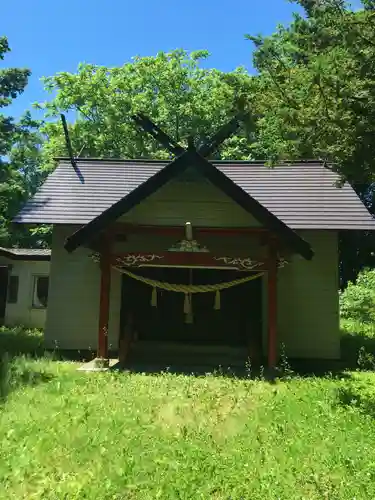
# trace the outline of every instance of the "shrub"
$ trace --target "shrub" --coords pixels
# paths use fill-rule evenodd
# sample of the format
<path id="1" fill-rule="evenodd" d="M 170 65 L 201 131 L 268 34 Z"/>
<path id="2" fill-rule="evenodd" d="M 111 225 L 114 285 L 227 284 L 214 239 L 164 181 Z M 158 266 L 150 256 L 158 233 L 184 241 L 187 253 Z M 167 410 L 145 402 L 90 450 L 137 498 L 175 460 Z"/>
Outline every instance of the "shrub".
<path id="1" fill-rule="evenodd" d="M 375 390 L 372 377 L 364 374 L 361 378 L 355 377 L 344 381 L 337 391 L 338 400 L 339 404 L 345 407 L 349 407 L 358 409 L 363 413 L 372 417 L 375 417 Z"/>
<path id="2" fill-rule="evenodd" d="M 353 320 L 368 324 L 375 323 L 375 269 L 367 269 L 359 273 L 356 283 L 349 282 L 347 287 L 340 295 L 340 313 L 342 318 Z"/>

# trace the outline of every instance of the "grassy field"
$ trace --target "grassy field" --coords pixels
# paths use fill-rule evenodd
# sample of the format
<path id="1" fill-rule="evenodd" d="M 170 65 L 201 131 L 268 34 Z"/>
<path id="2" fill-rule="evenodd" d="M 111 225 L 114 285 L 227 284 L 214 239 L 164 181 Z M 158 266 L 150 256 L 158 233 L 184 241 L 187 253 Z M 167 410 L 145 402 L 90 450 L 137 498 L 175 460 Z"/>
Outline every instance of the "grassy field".
<path id="1" fill-rule="evenodd" d="M 154 375 L 119 373 L 77 373 L 77 364 L 38 357 L 31 359 L 18 355 L 27 349 L 40 356 L 39 339 L 29 335 L 29 345 L 24 348 L 22 342 L 2 368 L 2 401 L 0 408 L 0 499 L 142 499 L 247 499 L 251 500 L 286 499 L 375 499 L 375 374 L 371 372 L 350 372 L 337 376 L 303 378 L 293 375 L 273 383 L 262 380 L 230 378 L 211 375 L 199 377 L 166 374 Z"/>

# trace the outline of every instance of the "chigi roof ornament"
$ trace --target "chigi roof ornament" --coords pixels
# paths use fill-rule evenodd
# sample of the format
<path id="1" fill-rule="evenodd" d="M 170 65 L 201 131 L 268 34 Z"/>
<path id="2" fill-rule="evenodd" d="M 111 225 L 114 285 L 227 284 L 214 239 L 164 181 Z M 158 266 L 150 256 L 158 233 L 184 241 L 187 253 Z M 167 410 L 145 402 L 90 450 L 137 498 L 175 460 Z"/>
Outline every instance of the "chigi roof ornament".
<path id="1" fill-rule="evenodd" d="M 184 148 L 143 114 L 132 116 L 137 125 L 154 138 L 170 152 L 172 156 L 171 161 L 148 179 L 137 187 L 67 238 L 64 247 L 70 253 L 80 246 L 86 244 L 98 234 L 121 216 L 128 212 L 170 181 L 182 175 L 191 168 L 221 191 L 243 209 L 254 217 L 260 224 L 277 236 L 289 247 L 309 260 L 313 255 L 313 251 L 308 243 L 250 194 L 243 189 L 227 175 L 217 168 L 209 158 L 219 147 L 226 140 L 237 130 L 244 117 L 242 112 L 233 117 L 214 134 L 199 145 L 195 144 L 194 138 L 190 137 L 188 143 L 188 147 Z M 184 243 L 183 249 L 193 251 L 199 250 L 199 245 L 191 243 Z"/>

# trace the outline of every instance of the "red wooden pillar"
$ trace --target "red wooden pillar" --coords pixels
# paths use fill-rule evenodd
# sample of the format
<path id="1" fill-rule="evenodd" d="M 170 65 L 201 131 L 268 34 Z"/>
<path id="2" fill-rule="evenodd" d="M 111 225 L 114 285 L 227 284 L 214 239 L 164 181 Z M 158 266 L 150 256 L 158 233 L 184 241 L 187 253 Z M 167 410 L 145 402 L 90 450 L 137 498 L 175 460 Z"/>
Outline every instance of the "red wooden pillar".
<path id="1" fill-rule="evenodd" d="M 98 357 L 101 358 L 108 359 L 108 326 L 109 318 L 110 296 L 111 268 L 111 246 L 109 241 L 106 241 L 103 246 L 100 256 L 100 268 L 101 272 L 100 293 L 99 325 L 98 336 Z"/>
<path id="2" fill-rule="evenodd" d="M 273 238 L 269 243 L 268 275 L 268 368 L 275 368 L 277 361 L 277 251 L 276 242 Z"/>

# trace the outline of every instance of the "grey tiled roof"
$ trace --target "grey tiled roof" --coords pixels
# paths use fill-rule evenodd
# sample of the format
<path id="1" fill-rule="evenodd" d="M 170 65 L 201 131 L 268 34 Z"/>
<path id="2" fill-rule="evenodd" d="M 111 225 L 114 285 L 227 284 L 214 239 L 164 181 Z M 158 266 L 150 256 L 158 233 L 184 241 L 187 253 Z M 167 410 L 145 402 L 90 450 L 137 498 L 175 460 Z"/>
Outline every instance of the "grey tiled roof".
<path id="1" fill-rule="evenodd" d="M 51 249 L 37 249 L 15 248 L 8 248 L 0 247 L 0 255 L 7 258 L 15 260 L 49 260 L 51 253 Z"/>
<path id="2" fill-rule="evenodd" d="M 216 167 L 286 224 L 293 229 L 375 229 L 375 221 L 360 200 L 350 185 L 346 184 L 340 188 L 336 186 L 338 176 L 319 162 L 302 162 L 277 166 L 272 169 L 258 162 L 216 162 Z M 40 189 L 15 218 L 14 222 L 25 223 L 86 224 L 164 167 L 166 163 L 158 161 L 119 161 L 82 159 L 78 163 L 78 168 L 76 172 L 68 161 L 62 161 Z"/>

